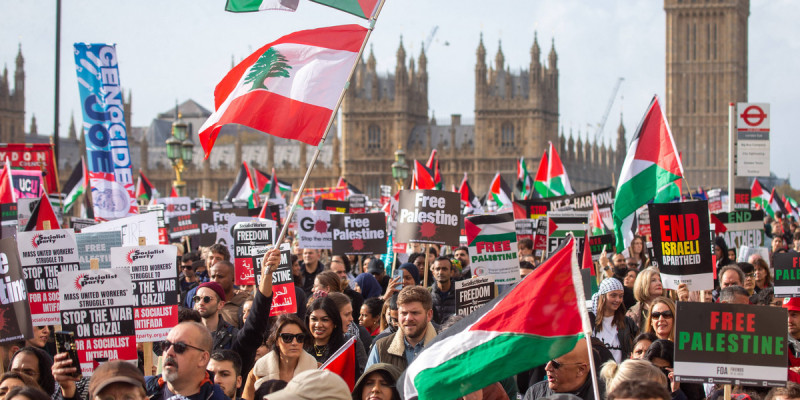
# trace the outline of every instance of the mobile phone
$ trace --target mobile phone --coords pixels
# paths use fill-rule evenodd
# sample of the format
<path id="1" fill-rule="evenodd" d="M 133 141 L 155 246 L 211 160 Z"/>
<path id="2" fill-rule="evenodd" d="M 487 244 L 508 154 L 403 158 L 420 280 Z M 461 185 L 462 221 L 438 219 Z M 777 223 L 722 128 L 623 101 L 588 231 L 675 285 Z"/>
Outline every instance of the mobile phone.
<path id="1" fill-rule="evenodd" d="M 403 273 L 402 269 L 398 268 L 396 268 L 393 272 L 393 278 L 398 278 L 399 276 L 399 281 L 395 288 L 398 291 L 402 290 L 403 286 Z"/>
<path id="2" fill-rule="evenodd" d="M 72 367 L 76 367 L 76 371 L 70 375 L 77 378 L 82 378 L 80 361 L 79 360 L 76 347 L 74 333 L 70 331 L 58 331 L 54 333 L 57 353 L 61 353 L 65 352 L 68 353 L 69 357 L 72 361 Z"/>

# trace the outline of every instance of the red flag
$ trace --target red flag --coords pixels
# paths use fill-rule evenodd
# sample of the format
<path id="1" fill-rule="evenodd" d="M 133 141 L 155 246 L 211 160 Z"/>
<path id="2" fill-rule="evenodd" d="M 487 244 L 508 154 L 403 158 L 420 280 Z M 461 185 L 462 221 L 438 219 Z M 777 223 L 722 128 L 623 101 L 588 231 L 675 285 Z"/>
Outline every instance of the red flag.
<path id="1" fill-rule="evenodd" d="M 439 163 L 437 159 L 436 160 L 437 150 L 433 149 L 429 158 L 427 162 L 426 161 L 426 166 L 428 170 L 432 171 L 432 174 L 435 188 L 442 191 L 441 182 L 441 177 L 439 167 Z"/>
<path id="2" fill-rule="evenodd" d="M 60 224 L 47 195 L 48 194 L 43 194 L 41 197 L 39 202 L 34 209 L 30 219 L 25 227 L 25 231 L 46 230 L 45 225 L 45 221 L 49 221 L 49 229 L 60 229 Z"/>
<path id="3" fill-rule="evenodd" d="M 726 233 L 727 229 L 725 225 L 719 218 L 716 214 L 711 213 L 710 216 L 710 221 L 714 226 L 714 230 L 717 235 L 722 233 Z"/>
<path id="4" fill-rule="evenodd" d="M 4 168 L 0 174 L 0 203 L 14 203 L 17 201 L 13 186 L 11 167 L 8 157 L 6 157 L 5 164 Z"/>
<path id="5" fill-rule="evenodd" d="M 356 367 L 355 350 L 355 339 L 351 338 L 329 358 L 327 362 L 318 369 L 324 369 L 337 374 L 347 383 L 351 393 L 354 388 L 356 379 L 355 374 Z"/>
<path id="6" fill-rule="evenodd" d="M 436 183 L 433 171 L 415 159 L 414 164 L 414 168 L 412 180 L 412 184 L 411 189 L 415 189 L 430 190 L 435 189 Z"/>
<path id="7" fill-rule="evenodd" d="M 170 197 L 175 198 L 179 197 L 178 193 L 177 192 L 175 187 L 173 186 L 171 189 Z"/>

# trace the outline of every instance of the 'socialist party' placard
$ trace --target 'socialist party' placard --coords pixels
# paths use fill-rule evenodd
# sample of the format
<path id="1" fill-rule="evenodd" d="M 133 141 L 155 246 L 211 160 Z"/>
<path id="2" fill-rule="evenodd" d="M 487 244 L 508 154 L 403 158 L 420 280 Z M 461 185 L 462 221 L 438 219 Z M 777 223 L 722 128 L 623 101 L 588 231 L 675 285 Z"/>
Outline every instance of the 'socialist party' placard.
<path id="1" fill-rule="evenodd" d="M 460 225 L 460 193 L 453 192 L 430 190 L 404 190 L 399 192 L 399 212 L 397 232 L 397 243 L 428 243 L 455 246 L 459 245 Z M 512 230 L 514 228 L 512 219 Z"/>
<path id="2" fill-rule="evenodd" d="M 492 275 L 498 284 L 512 284 L 520 280 L 517 240 L 514 221 L 512 212 L 501 214 L 491 214 L 472 216 L 467 217 L 465 221 L 465 228 L 469 245 L 470 263 L 473 273 L 477 276 Z"/>
<path id="3" fill-rule="evenodd" d="M 800 297 L 800 253 L 794 252 L 788 253 L 776 253 L 773 257 L 773 266 L 775 270 L 774 289 L 774 297 Z"/>
<path id="4" fill-rule="evenodd" d="M 358 214 L 339 214 L 331 215 L 332 245 L 333 254 L 366 254 L 370 255 L 383 253 L 386 248 L 386 220 L 385 213 L 380 213 Z"/>
<path id="5" fill-rule="evenodd" d="M 18 232 L 17 239 L 20 260 L 26 282 L 31 312 L 33 326 L 55 325 L 59 324 L 58 276 L 59 272 L 79 270 L 79 262 L 75 236 L 72 229 L 23 232 Z"/>
<path id="6" fill-rule="evenodd" d="M 691 201 L 679 203 L 653 204 L 648 205 L 655 258 L 659 266 L 663 283 L 665 289 L 677 289 L 679 284 L 686 283 L 690 291 L 709 290 L 713 288 L 713 264 L 711 256 L 709 217 L 707 201 Z"/>
<path id="7" fill-rule="evenodd" d="M 674 364 L 676 382 L 729 384 L 748 386 L 785 386 L 787 379 L 787 335 L 786 330 L 787 310 L 776 307 L 714 303 L 679 302 L 677 306 Z"/>
<path id="8" fill-rule="evenodd" d="M 179 291 L 177 287 L 177 248 L 172 245 L 154 245 L 134 247 L 118 247 L 110 249 L 112 268 L 125 269 L 129 271 L 130 277 L 134 285 L 134 313 L 136 337 L 137 342 L 151 342 L 164 340 L 172 327 L 178 323 L 178 297 Z"/>
<path id="9" fill-rule="evenodd" d="M 60 322 L 64 330 L 75 332 L 77 350 L 82 374 L 89 377 L 92 373 L 95 362 L 103 362 L 111 360 L 119 360 L 136 362 L 137 358 L 135 330 L 133 308 L 135 300 L 131 278 L 127 269 L 110 268 L 101 270 L 67 271 L 59 273 Z"/>

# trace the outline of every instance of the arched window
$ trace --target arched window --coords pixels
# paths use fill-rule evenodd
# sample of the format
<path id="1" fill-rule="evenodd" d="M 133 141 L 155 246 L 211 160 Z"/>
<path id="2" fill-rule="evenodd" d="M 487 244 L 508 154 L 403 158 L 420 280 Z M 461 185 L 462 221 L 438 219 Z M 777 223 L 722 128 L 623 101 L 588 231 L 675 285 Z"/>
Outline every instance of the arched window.
<path id="1" fill-rule="evenodd" d="M 368 129 L 368 136 L 367 149 L 379 149 L 381 146 L 381 134 L 380 127 L 376 125 L 370 125 Z"/>
<path id="2" fill-rule="evenodd" d="M 502 125 L 501 132 L 501 136 L 500 147 L 514 147 L 515 143 L 514 128 L 513 123 L 507 122 Z"/>

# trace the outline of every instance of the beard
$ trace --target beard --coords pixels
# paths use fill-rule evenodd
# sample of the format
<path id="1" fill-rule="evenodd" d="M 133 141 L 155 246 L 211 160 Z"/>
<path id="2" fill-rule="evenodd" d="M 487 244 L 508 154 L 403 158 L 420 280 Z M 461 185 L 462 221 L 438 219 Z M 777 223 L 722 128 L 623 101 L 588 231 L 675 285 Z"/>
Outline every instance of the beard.
<path id="1" fill-rule="evenodd" d="M 162 375 L 165 381 L 169 383 L 174 383 L 178 378 L 178 365 L 177 360 L 171 357 L 165 357 L 163 364 L 164 367 L 169 366 L 173 367 L 171 369 L 163 368 L 163 373 Z"/>

